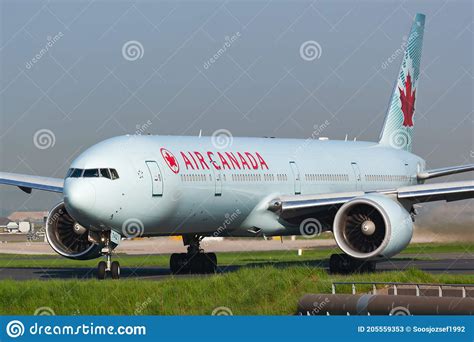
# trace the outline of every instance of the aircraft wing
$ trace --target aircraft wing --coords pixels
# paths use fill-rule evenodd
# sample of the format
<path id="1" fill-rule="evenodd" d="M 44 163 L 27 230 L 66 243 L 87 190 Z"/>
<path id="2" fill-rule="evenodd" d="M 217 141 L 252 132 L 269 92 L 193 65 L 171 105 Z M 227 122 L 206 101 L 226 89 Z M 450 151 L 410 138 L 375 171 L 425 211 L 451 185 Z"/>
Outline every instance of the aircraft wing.
<path id="1" fill-rule="evenodd" d="M 60 178 L 54 178 L 20 174 L 10 173 L 4 172 L 0 172 L 0 184 L 10 185 L 17 186 L 22 190 L 27 193 L 31 193 L 32 189 L 61 193 L 63 192 L 63 187 L 64 179 Z"/>
<path id="2" fill-rule="evenodd" d="M 453 182 L 415 185 L 402 187 L 397 189 L 366 192 L 361 191 L 314 195 L 285 195 L 275 199 L 270 202 L 268 209 L 278 213 L 284 217 L 296 216 L 300 213 L 311 211 L 312 212 L 337 208 L 353 198 L 361 196 L 368 193 L 378 193 L 395 197 L 400 200 L 410 201 L 414 203 L 419 203 L 437 201 L 443 200 L 448 201 L 453 201 L 474 198 L 474 181 L 459 181 Z"/>
<path id="3" fill-rule="evenodd" d="M 418 180 L 423 180 L 444 176 L 460 173 L 472 171 L 474 171 L 474 164 L 470 164 L 468 165 L 455 166 L 449 167 L 436 169 L 423 171 L 424 172 L 419 172 L 417 175 Z"/>
<path id="4" fill-rule="evenodd" d="M 397 197 L 400 199 L 406 199 L 411 200 L 417 203 L 437 201 L 444 200 L 448 202 L 472 198 L 474 197 L 474 181 L 460 181 L 458 182 L 453 182 L 430 184 L 426 184 L 402 187 L 397 190 Z"/>

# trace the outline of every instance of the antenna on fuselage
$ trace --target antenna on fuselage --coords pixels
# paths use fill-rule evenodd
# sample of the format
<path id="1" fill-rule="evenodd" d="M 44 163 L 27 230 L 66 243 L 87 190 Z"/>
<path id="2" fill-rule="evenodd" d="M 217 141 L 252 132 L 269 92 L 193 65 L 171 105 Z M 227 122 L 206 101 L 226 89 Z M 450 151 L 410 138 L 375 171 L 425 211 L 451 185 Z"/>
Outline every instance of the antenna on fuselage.
<path id="1" fill-rule="evenodd" d="M 348 138 L 348 134 L 345 135 L 345 140 L 343 141 L 347 142 Z"/>
<path id="2" fill-rule="evenodd" d="M 202 129 L 200 129 L 198 137 L 201 138 L 202 134 Z"/>

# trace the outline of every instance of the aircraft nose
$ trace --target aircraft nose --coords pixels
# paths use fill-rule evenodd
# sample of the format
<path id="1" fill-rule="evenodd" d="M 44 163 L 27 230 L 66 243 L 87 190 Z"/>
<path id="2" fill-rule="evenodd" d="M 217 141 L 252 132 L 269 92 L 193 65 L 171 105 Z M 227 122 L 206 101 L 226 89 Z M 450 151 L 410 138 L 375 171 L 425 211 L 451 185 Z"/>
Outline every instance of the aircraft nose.
<path id="1" fill-rule="evenodd" d="M 94 186 L 87 181 L 83 179 L 78 179 L 66 183 L 64 189 L 64 201 L 67 209 L 70 214 L 74 216 L 74 213 L 81 215 L 85 214 L 93 208 L 95 203 L 96 197 L 95 190 Z"/>

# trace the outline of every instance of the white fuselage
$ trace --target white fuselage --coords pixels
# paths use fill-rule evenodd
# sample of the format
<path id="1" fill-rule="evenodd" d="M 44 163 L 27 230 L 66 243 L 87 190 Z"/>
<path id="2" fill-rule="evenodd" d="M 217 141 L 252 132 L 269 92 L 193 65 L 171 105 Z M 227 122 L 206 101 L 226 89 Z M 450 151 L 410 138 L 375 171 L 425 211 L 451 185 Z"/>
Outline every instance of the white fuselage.
<path id="1" fill-rule="evenodd" d="M 395 188 L 416 183 L 416 174 L 425 168 L 425 163 L 422 159 L 408 152 L 368 142 L 304 140 L 299 139 L 249 138 L 233 138 L 228 145 L 222 148 L 210 137 L 148 136 L 122 136 L 107 140 L 93 146 L 78 157 L 70 167 L 76 169 L 87 169 L 114 168 L 120 178 L 112 180 L 106 177 L 90 177 L 66 178 L 64 186 L 65 205 L 69 213 L 85 227 L 100 229 L 111 229 L 121 232 L 130 221 L 141 225 L 145 236 L 193 234 L 210 235 L 252 236 L 256 228 L 264 235 L 286 235 L 295 233 L 294 227 L 267 209 L 271 200 L 282 195 L 326 194 L 359 190 L 366 191 Z"/>

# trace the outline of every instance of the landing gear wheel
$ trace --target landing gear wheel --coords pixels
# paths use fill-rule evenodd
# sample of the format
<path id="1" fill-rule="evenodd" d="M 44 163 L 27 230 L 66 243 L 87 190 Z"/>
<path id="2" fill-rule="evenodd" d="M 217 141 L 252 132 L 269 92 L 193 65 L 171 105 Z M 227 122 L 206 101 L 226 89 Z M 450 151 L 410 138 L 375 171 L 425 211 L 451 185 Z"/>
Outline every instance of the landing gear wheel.
<path id="1" fill-rule="evenodd" d="M 208 272 L 206 273 L 215 273 L 217 270 L 217 257 L 215 253 L 206 253 L 208 265 Z"/>
<path id="2" fill-rule="evenodd" d="M 198 253 L 192 258 L 190 264 L 191 268 L 190 273 L 195 274 L 201 274 L 206 273 L 206 260 L 207 260 L 204 253 Z"/>
<path id="3" fill-rule="evenodd" d="M 202 274 L 206 274 L 215 273 L 216 269 L 217 259 L 215 253 L 199 253 L 194 256 L 191 261 L 190 266 L 190 273 Z"/>
<path id="4" fill-rule="evenodd" d="M 217 258 L 215 253 L 203 253 L 202 252 L 192 255 L 184 253 L 173 253 L 170 258 L 170 267 L 171 273 L 176 274 L 198 274 L 215 273 L 217 266 Z"/>
<path id="5" fill-rule="evenodd" d="M 97 277 L 100 281 L 101 280 L 105 279 L 106 275 L 106 273 L 107 265 L 105 261 L 102 261 L 98 263 L 97 273 Z"/>
<path id="6" fill-rule="evenodd" d="M 217 258 L 215 253 L 205 253 L 200 247 L 200 242 L 203 238 L 202 236 L 194 235 L 183 235 L 183 242 L 185 246 L 188 246 L 187 253 L 179 253 L 181 254 L 173 253 L 170 257 L 170 269 L 173 274 L 198 274 L 215 273 L 217 268 Z"/>
<path id="7" fill-rule="evenodd" d="M 112 279 L 119 279 L 120 277 L 120 266 L 118 261 L 113 261 L 111 264 L 110 272 L 111 272 Z"/>
<path id="8" fill-rule="evenodd" d="M 370 273 L 375 271 L 376 267 L 376 261 L 371 261 L 356 259 L 348 255 L 344 254 L 332 254 L 329 261 L 329 269 L 330 273 L 337 274 L 363 273 Z"/>
<path id="9" fill-rule="evenodd" d="M 347 271 L 349 267 L 348 262 L 347 255 L 343 254 L 333 254 L 330 256 L 329 263 L 329 269 L 330 273 L 335 274 L 343 274 L 348 273 Z"/>
<path id="10" fill-rule="evenodd" d="M 179 254 L 175 253 L 172 253 L 170 257 L 170 270 L 172 274 L 177 274 L 178 272 L 179 260 Z"/>
<path id="11" fill-rule="evenodd" d="M 364 261 L 361 267 L 361 272 L 368 273 L 372 273 L 376 271 L 376 262 L 374 261 Z"/>
<path id="12" fill-rule="evenodd" d="M 171 273 L 176 274 L 183 274 L 188 273 L 189 265 L 189 263 L 187 259 L 187 255 L 184 253 L 173 253 L 170 258 L 170 267 Z"/>

